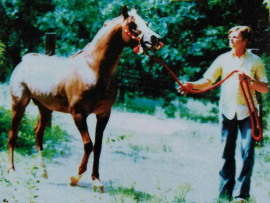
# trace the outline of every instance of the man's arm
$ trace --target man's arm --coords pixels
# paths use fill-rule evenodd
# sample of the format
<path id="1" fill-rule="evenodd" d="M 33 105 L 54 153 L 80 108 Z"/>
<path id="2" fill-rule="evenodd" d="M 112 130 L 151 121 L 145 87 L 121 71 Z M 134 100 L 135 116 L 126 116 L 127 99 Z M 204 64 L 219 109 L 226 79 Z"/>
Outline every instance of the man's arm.
<path id="1" fill-rule="evenodd" d="M 258 80 L 253 80 L 248 76 L 243 73 L 241 74 L 239 74 L 239 80 L 242 82 L 246 79 L 250 87 L 251 88 L 261 93 L 266 93 L 270 90 L 269 89 L 268 83 L 262 82 Z"/>
<path id="2" fill-rule="evenodd" d="M 262 82 L 255 80 L 252 82 L 251 80 L 250 85 L 250 87 L 259 92 L 263 93 L 267 93 L 269 90 L 268 83 Z"/>
<path id="3" fill-rule="evenodd" d="M 185 94 L 185 96 L 188 92 L 189 91 L 185 89 L 185 87 L 189 89 L 195 90 L 199 90 L 207 88 L 211 86 L 212 84 L 212 82 L 208 79 L 203 78 L 197 81 L 192 82 L 188 82 L 184 83 L 184 87 L 180 86 L 178 89 L 178 92 L 182 93 L 180 94 Z"/>

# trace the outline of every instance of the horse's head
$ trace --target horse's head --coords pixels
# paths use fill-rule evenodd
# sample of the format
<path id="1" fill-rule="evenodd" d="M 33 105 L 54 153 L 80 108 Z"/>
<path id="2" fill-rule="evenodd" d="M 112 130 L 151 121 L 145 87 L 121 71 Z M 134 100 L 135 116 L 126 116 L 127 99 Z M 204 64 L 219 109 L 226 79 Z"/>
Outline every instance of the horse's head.
<path id="1" fill-rule="evenodd" d="M 148 50 L 159 50 L 164 45 L 159 41 L 160 36 L 153 31 L 148 27 L 146 22 L 138 15 L 135 9 L 131 9 L 130 13 L 125 5 L 121 10 L 121 15 L 122 15 L 124 19 L 122 33 L 122 37 L 123 39 L 129 46 L 134 47 L 134 51 L 137 53 L 141 54 Z"/>

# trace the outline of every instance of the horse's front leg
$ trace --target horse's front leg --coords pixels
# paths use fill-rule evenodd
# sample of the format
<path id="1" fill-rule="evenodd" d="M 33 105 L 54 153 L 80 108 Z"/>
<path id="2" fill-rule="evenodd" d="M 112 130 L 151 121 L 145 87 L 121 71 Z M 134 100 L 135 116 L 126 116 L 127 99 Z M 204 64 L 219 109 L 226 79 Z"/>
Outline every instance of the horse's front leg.
<path id="1" fill-rule="evenodd" d="M 97 115 L 97 116 L 96 135 L 95 136 L 94 155 L 94 159 L 92 175 L 93 185 L 93 189 L 95 192 L 98 188 L 101 193 L 105 192 L 104 191 L 104 188 L 102 183 L 100 182 L 99 177 L 99 162 L 102 144 L 103 134 L 105 128 L 108 122 L 110 116 L 110 112 L 106 115 Z"/>
<path id="2" fill-rule="evenodd" d="M 71 177 L 71 185 L 76 185 L 79 181 L 81 179 L 82 175 L 87 169 L 87 165 L 90 154 L 91 153 L 93 149 L 93 145 L 91 140 L 89 136 L 86 119 L 87 119 L 87 115 L 83 113 L 74 111 L 73 110 L 72 114 L 74 121 L 77 127 L 81 134 L 84 146 L 84 155 L 80 165 L 79 168 L 78 176 L 76 177 Z"/>

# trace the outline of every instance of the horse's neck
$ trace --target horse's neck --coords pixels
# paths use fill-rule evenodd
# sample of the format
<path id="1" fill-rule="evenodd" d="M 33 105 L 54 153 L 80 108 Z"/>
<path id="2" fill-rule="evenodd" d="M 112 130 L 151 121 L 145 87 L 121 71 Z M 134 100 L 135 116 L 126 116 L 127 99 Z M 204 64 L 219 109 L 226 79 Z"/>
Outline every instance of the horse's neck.
<path id="1" fill-rule="evenodd" d="M 110 76 L 114 74 L 117 65 L 119 61 L 121 55 L 125 46 L 125 44 L 122 39 L 122 29 L 121 25 L 123 20 L 122 18 L 118 17 L 109 22 L 103 26 L 94 38 L 92 42 L 84 49 L 84 56 L 90 68 L 91 68 L 97 72 L 97 74 L 105 76 Z"/>

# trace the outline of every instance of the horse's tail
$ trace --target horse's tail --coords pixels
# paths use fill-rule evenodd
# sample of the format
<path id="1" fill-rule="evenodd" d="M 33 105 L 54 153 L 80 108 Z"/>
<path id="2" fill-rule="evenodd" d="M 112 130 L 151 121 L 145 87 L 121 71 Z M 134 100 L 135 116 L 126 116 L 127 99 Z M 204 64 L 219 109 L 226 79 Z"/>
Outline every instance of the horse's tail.
<path id="1" fill-rule="evenodd" d="M 84 50 L 80 50 L 72 56 L 70 57 L 71 59 L 76 57 L 78 55 L 82 53 L 83 51 Z"/>

